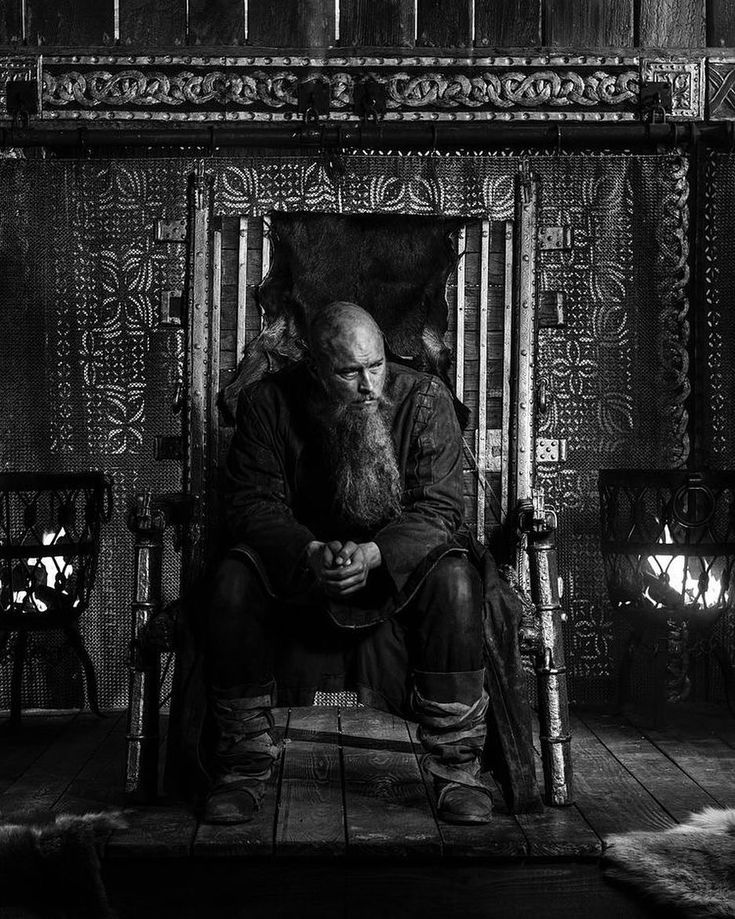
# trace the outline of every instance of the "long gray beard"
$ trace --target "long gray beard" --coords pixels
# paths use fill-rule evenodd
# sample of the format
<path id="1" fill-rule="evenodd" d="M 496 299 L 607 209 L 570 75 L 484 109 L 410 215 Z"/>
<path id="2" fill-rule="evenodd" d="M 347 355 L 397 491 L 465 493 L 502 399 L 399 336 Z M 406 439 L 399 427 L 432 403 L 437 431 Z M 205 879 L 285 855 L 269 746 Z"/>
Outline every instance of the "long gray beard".
<path id="1" fill-rule="evenodd" d="M 388 400 L 381 399 L 377 412 L 368 412 L 343 406 L 334 408 L 322 420 L 327 422 L 324 433 L 326 462 L 335 488 L 333 508 L 346 525 L 362 530 L 374 530 L 399 516 L 401 511 L 401 491 L 400 474 L 391 435 Z"/>

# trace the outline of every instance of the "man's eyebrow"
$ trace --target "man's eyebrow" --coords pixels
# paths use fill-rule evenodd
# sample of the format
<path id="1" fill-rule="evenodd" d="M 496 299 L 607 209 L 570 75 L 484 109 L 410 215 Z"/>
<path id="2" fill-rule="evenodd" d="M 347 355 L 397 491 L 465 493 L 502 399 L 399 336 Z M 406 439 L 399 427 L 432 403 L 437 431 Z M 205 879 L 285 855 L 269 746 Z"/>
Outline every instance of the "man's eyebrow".
<path id="1" fill-rule="evenodd" d="M 336 365 L 333 370 L 338 373 L 341 373 L 361 370 L 365 365 L 358 363 L 345 365 Z M 367 365 L 368 369 L 382 365 L 385 359 L 381 358 Z"/>

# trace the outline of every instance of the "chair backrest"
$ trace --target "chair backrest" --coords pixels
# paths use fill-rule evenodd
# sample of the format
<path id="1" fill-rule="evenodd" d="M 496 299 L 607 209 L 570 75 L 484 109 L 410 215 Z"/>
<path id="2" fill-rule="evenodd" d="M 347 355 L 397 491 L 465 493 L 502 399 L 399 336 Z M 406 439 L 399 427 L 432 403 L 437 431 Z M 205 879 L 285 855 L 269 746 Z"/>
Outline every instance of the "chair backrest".
<path id="1" fill-rule="evenodd" d="M 101 523 L 109 520 L 112 505 L 110 480 L 101 472 L 56 473 L 18 473 L 0 473 L 0 624 L 8 616 L 44 614 L 50 607 L 62 607 L 78 616 L 87 606 L 96 571 Z"/>

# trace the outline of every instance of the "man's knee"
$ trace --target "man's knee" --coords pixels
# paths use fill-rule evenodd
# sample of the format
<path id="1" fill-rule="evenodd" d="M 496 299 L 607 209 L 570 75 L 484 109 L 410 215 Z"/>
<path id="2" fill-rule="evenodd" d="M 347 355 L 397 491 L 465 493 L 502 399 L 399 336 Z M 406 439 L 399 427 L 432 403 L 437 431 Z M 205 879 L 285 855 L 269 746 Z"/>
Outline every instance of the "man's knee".
<path id="1" fill-rule="evenodd" d="M 232 556 L 227 556 L 220 565 L 214 576 L 210 598 L 212 607 L 218 609 L 231 609 L 243 611 L 245 607 L 258 602 L 264 598 L 265 593 L 258 574 L 248 562 Z"/>
<path id="2" fill-rule="evenodd" d="M 427 577 L 425 584 L 427 593 L 431 595 L 437 605 L 448 611 L 452 610 L 462 617 L 480 617 L 480 611 L 482 586 L 478 572 L 465 556 L 444 556 L 435 566 Z"/>

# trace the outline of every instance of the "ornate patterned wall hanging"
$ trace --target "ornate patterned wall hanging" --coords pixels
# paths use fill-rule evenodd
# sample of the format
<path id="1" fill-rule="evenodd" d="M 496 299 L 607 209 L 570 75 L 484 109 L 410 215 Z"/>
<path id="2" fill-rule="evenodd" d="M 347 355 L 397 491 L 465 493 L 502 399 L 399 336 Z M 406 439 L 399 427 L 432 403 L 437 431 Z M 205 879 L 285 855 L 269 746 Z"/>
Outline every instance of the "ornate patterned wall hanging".
<path id="1" fill-rule="evenodd" d="M 26 377 L 19 367 L 2 385 L 9 388 L 13 414 L 4 435 L 2 461 L 6 468 L 104 468 L 115 480 L 116 517 L 104 533 L 98 589 L 88 620 L 105 705 L 122 705 L 127 687 L 126 656 L 132 552 L 123 517 L 127 502 L 141 489 L 175 490 L 180 480 L 177 464 L 151 462 L 153 435 L 176 432 L 179 422 L 168 410 L 180 366 L 180 331 L 158 324 L 161 293 L 182 288 L 185 252 L 180 244 L 155 242 L 155 221 L 186 216 L 187 179 L 195 164 L 182 160 L 2 162 L 3 184 L 9 203 L 0 215 L 0 256 L 9 269 L 0 291 L 0 304 L 16 321 L 5 346 L 38 357 Z M 599 556 L 595 477 L 599 466 L 683 464 L 687 451 L 683 397 L 686 391 L 686 303 L 684 299 L 686 194 L 680 157 L 535 157 L 531 164 L 540 181 L 541 223 L 549 227 L 572 226 L 572 249 L 540 252 L 539 289 L 564 292 L 567 328 L 546 332 L 540 348 L 538 373 L 553 393 L 540 435 L 567 441 L 566 462 L 539 465 L 539 478 L 560 515 L 560 537 L 577 699 L 602 691 L 609 679 L 611 631 Z M 381 211 L 512 218 L 514 177 L 523 165 L 518 157 L 345 157 L 343 174 L 308 157 L 208 159 L 205 170 L 214 180 L 214 212 L 235 217 L 277 209 Z M 60 704 L 69 670 L 49 663 L 50 648 L 39 648 L 32 675 L 36 704 Z M 165 581 L 170 594 L 178 589 L 176 571 L 168 570 Z"/>
<path id="2" fill-rule="evenodd" d="M 569 650 L 577 698 L 600 701 L 612 692 L 613 624 L 603 576 L 599 544 L 598 469 L 619 467 L 660 468 L 684 466 L 689 450 L 685 401 L 689 391 L 687 354 L 688 322 L 684 286 L 688 277 L 686 161 L 678 157 L 620 157 L 595 161 L 570 158 L 542 165 L 541 224 L 569 226 L 572 248 L 541 252 L 539 284 L 542 290 L 563 292 L 566 328 L 541 332 L 538 374 L 547 386 L 549 408 L 541 421 L 539 435 L 564 441 L 567 460 L 557 464 L 540 462 L 537 477 L 559 515 L 560 566 L 566 582 L 564 601 L 569 617 Z"/>
<path id="3" fill-rule="evenodd" d="M 186 247 L 155 242 L 154 225 L 159 217 L 186 217 L 187 160 L 170 162 L 120 163 L 15 161 L 1 163 L 3 187 L 10 190 L 10 205 L 0 213 L 2 259 L 14 268 L 4 273 L 0 296 L 5 317 L 15 314 L 16 321 L 6 325 L 3 340 L 11 355 L 21 347 L 34 358 L 24 371 L 16 366 L 13 380 L 2 382 L 10 391 L 12 413 L 2 439 L 2 466 L 8 469 L 104 469 L 114 483 L 114 514 L 103 538 L 97 581 L 85 627 L 85 638 L 96 663 L 102 706 L 124 706 L 127 692 L 126 663 L 132 571 L 131 536 L 124 523 L 129 500 L 140 490 L 171 491 L 181 487 L 178 463 L 153 463 L 154 435 L 176 433 L 181 425 L 171 410 L 176 382 L 181 378 L 182 331 L 158 325 L 162 291 L 182 288 Z M 81 703 L 81 684 L 75 663 L 57 647 L 53 634 L 36 639 L 27 671 L 25 691 L 30 704 L 58 706 Z M 168 597 L 176 596 L 179 580 L 174 559 L 165 574 Z"/>

